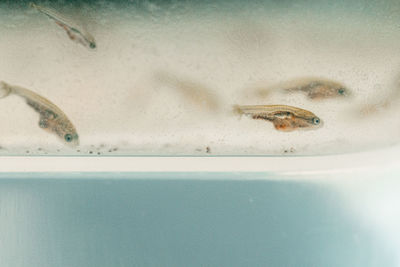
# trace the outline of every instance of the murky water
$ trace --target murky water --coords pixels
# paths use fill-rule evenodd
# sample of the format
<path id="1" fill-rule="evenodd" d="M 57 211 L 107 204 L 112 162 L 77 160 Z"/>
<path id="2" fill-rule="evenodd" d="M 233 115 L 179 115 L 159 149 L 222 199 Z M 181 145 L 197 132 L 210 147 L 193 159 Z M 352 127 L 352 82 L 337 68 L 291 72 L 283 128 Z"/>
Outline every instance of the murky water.
<path id="1" fill-rule="evenodd" d="M 0 6 L 1 35 L 0 50 L 0 79 L 12 85 L 19 85 L 45 97 L 57 105 L 75 125 L 80 139 L 80 147 L 69 148 L 53 134 L 38 127 L 39 115 L 18 96 L 10 95 L 0 100 L 0 118 L 1 126 L 0 138 L 1 154 L 136 155 L 244 155 L 329 154 L 377 148 L 398 142 L 400 125 L 397 97 L 400 57 L 398 45 L 400 38 L 400 5 L 396 2 L 348 1 L 255 1 L 251 3 L 215 1 L 198 3 L 194 1 L 132 1 L 108 2 L 58 1 L 57 3 L 37 2 L 39 6 L 52 8 L 89 32 L 95 38 L 97 47 L 93 50 L 71 40 L 64 29 L 23 1 L 16 4 L 4 2 Z M 325 123 L 318 129 L 287 132 L 277 131 L 271 122 L 233 114 L 233 105 L 290 105 L 311 111 Z M 299 92 L 287 94 L 278 90 L 264 96 L 254 94 L 254 88 L 268 88 L 300 77 L 319 77 L 343 83 L 353 93 L 349 97 L 314 100 Z"/>

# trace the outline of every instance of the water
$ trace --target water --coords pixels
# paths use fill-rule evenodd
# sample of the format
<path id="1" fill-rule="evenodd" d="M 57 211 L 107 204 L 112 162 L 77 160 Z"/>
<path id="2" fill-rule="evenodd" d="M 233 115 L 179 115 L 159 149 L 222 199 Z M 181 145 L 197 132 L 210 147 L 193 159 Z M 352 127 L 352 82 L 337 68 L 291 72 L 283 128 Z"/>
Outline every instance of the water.
<path id="1" fill-rule="evenodd" d="M 79 1 L 37 2 L 42 6 L 51 7 L 85 28 L 96 38 L 97 49 L 93 51 L 71 41 L 64 30 L 43 15 L 28 6 L 28 2 L 21 1 L 17 3 L 3 2 L 0 6 L 0 19 L 2 23 L 0 49 L 0 67 L 1 79 L 11 84 L 19 85 L 43 95 L 58 105 L 76 126 L 82 146 L 72 149 L 66 146 L 54 135 L 38 128 L 38 115 L 16 95 L 1 99 L 0 121 L 3 129 L 0 134 L 1 154 L 6 155 L 219 155 L 315 155 L 347 152 L 378 148 L 398 143 L 399 126 L 397 102 L 398 78 L 399 8 L 397 1 L 341 1 L 333 3 L 326 1 L 251 1 L 245 4 L 241 2 L 213 1 L 198 3 L 194 1 L 125 1 L 113 2 Z M 275 131 L 272 123 L 234 115 L 231 107 L 236 104 L 283 104 L 296 106 L 312 111 L 324 121 L 324 126 L 318 130 L 285 132 Z M 252 88 L 269 86 L 292 79 L 307 76 L 323 77 L 344 83 L 353 93 L 352 98 L 313 101 L 301 94 L 277 94 L 262 99 L 251 94 Z M 378 112 L 362 117 L 359 111 L 363 105 L 384 102 L 386 98 L 394 101 L 390 107 L 380 106 Z"/>
<path id="2" fill-rule="evenodd" d="M 0 155 L 90 155 L 156 155 L 217 156 L 224 155 L 269 156 L 341 154 L 349 152 L 372 150 L 397 144 L 399 140 L 398 80 L 400 7 L 398 1 L 287 1 L 51 1 L 35 2 L 41 6 L 53 8 L 83 27 L 96 38 L 97 48 L 92 50 L 71 41 L 63 29 L 28 5 L 29 1 L 1 1 L 0 6 L 0 80 L 27 88 L 51 100 L 65 112 L 77 128 L 81 145 L 75 148 L 67 147 L 56 136 L 38 128 L 39 116 L 15 94 L 0 100 Z M 178 158 L 97 158 L 39 157 L 34 159 L 14 157 L 0 160 L 0 266 L 400 266 L 398 175 L 397 151 L 394 145 L 392 150 L 327 157 L 245 158 L 229 158 L 215 169 L 227 171 L 247 169 L 249 173 L 213 173 L 207 172 L 161 173 L 169 168 L 208 170 L 222 158 L 211 158 L 196 163 L 197 157 L 188 162 Z M 318 115 L 324 122 L 323 127 L 311 131 L 277 132 L 270 123 L 232 114 L 234 104 L 285 104 L 304 108 Z M 314 101 L 299 93 L 287 94 L 275 93 L 263 99 L 252 94 L 252 90 L 307 76 L 325 77 L 344 84 L 353 92 L 350 98 Z M 363 106 L 376 104 L 377 111 L 364 116 L 360 111 Z M 128 173 L 129 165 L 143 168 L 142 172 Z M 144 173 L 150 169 L 159 173 Z M 56 171 L 50 174 L 37 171 Z"/>
<path id="3" fill-rule="evenodd" d="M 367 206 L 374 214 L 384 206 L 383 202 L 374 209 L 372 203 L 377 203 L 375 189 L 388 191 L 389 184 L 395 185 L 394 179 L 385 179 L 388 186 L 362 186 L 363 191 L 357 191 L 351 182 L 340 186 L 336 182 L 318 181 L 311 182 L 297 181 L 242 181 L 255 176 L 251 174 L 171 173 L 163 175 L 157 174 L 43 174 L 2 174 L 0 182 L 0 216 L 1 222 L 0 241 L 1 266 L 250 266 L 397 266 L 399 261 L 397 248 L 375 223 L 364 211 Z M 385 224 L 390 236 L 396 233 L 389 226 L 392 218 Z M 351 192 L 358 198 L 352 198 L 345 192 Z M 369 179 L 370 185 L 377 180 Z"/>

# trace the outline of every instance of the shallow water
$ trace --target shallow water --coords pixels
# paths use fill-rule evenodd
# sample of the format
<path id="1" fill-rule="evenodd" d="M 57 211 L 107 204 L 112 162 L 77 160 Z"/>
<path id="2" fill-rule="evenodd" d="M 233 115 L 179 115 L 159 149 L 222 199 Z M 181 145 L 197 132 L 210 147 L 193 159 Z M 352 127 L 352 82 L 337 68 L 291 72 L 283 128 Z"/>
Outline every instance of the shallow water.
<path id="1" fill-rule="evenodd" d="M 377 148 L 394 144 L 399 141 L 400 111 L 395 104 L 363 118 L 359 113 L 359 107 L 391 96 L 398 88 L 400 56 L 398 52 L 400 18 L 397 14 L 400 6 L 397 2 L 345 1 L 332 3 L 321 1 L 254 1 L 245 5 L 240 2 L 123 1 L 117 2 L 61 2 L 56 5 L 46 2 L 37 4 L 52 7 L 86 28 L 96 39 L 97 49 L 93 51 L 71 41 L 61 28 L 24 2 L 17 4 L 4 3 L 0 5 L 1 34 L 0 51 L 0 66 L 1 80 L 30 89 L 49 99 L 62 109 L 76 126 L 80 139 L 80 147 L 72 149 L 66 146 L 55 136 L 38 127 L 38 115 L 17 96 L 11 96 L 1 99 L 1 112 L 0 153 L 6 155 L 84 154 L 93 155 L 295 155 L 339 153 Z M 312 111 L 324 121 L 324 126 L 316 130 L 285 132 L 275 130 L 272 123 L 234 115 L 231 108 L 234 104 L 282 104 L 296 106 Z M 274 94 L 263 100 L 251 94 L 251 88 L 269 86 L 292 79 L 307 76 L 325 77 L 345 84 L 354 93 L 351 98 L 313 101 L 300 94 Z"/>

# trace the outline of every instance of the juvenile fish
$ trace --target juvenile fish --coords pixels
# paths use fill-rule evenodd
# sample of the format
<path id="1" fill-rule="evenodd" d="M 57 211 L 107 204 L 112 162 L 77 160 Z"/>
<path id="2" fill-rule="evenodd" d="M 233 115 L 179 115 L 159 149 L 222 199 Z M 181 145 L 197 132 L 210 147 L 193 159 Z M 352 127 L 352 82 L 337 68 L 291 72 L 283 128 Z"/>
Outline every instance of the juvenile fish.
<path id="1" fill-rule="evenodd" d="M 45 98 L 30 90 L 17 86 L 10 85 L 0 80 L 0 98 L 3 98 L 11 94 L 17 95 L 25 99 L 27 104 L 40 114 L 39 123 L 39 127 L 47 131 L 55 134 L 66 144 L 70 146 L 74 147 L 79 145 L 79 138 L 76 130 L 74 126 L 61 109 L 60 109 L 54 104 Z"/>
<path id="2" fill-rule="evenodd" d="M 283 105 L 236 105 L 234 107 L 234 111 L 239 114 L 249 115 L 254 119 L 260 119 L 264 120 L 271 121 L 276 129 L 282 131 L 292 131 L 298 129 L 312 129 L 320 127 L 323 125 L 321 119 L 311 112 L 303 109 L 291 106 Z"/>
<path id="3" fill-rule="evenodd" d="M 96 43 L 94 37 L 90 34 L 81 28 L 70 21 L 66 19 L 59 13 L 51 9 L 45 7 L 39 6 L 33 3 L 30 3 L 30 7 L 34 8 L 54 21 L 54 22 L 65 30 L 70 39 L 74 41 L 92 49 L 96 49 Z"/>
<path id="4" fill-rule="evenodd" d="M 346 87 L 344 85 L 337 82 L 325 79 L 317 78 L 304 78 L 302 79 L 298 79 L 283 83 L 282 83 L 271 88 L 263 88 L 257 89 L 257 94 L 263 97 L 267 96 L 271 91 L 276 90 L 280 90 L 286 92 L 286 93 L 301 92 L 306 94 L 308 98 L 315 100 L 320 100 L 330 98 L 347 97 L 351 95 L 351 91 Z"/>

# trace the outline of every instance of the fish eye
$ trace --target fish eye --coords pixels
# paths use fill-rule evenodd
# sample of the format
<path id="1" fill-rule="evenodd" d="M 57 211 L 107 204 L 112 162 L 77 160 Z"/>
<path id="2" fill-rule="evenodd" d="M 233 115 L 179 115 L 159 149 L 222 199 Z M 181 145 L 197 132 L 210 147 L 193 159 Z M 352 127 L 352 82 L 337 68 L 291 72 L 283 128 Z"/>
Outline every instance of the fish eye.
<path id="1" fill-rule="evenodd" d="M 70 134 L 66 134 L 64 137 L 67 142 L 71 142 L 73 140 L 73 136 Z"/>
<path id="2" fill-rule="evenodd" d="M 91 49 L 95 49 L 96 48 L 96 44 L 93 42 L 92 41 L 89 45 Z"/>
<path id="3" fill-rule="evenodd" d="M 345 95 L 346 90 L 344 88 L 340 88 L 339 90 L 338 88 L 338 93 L 341 95 Z"/>
<path id="4" fill-rule="evenodd" d="M 312 120 L 312 122 L 315 126 L 316 125 L 320 124 L 320 119 L 316 117 L 315 116 Z"/>

